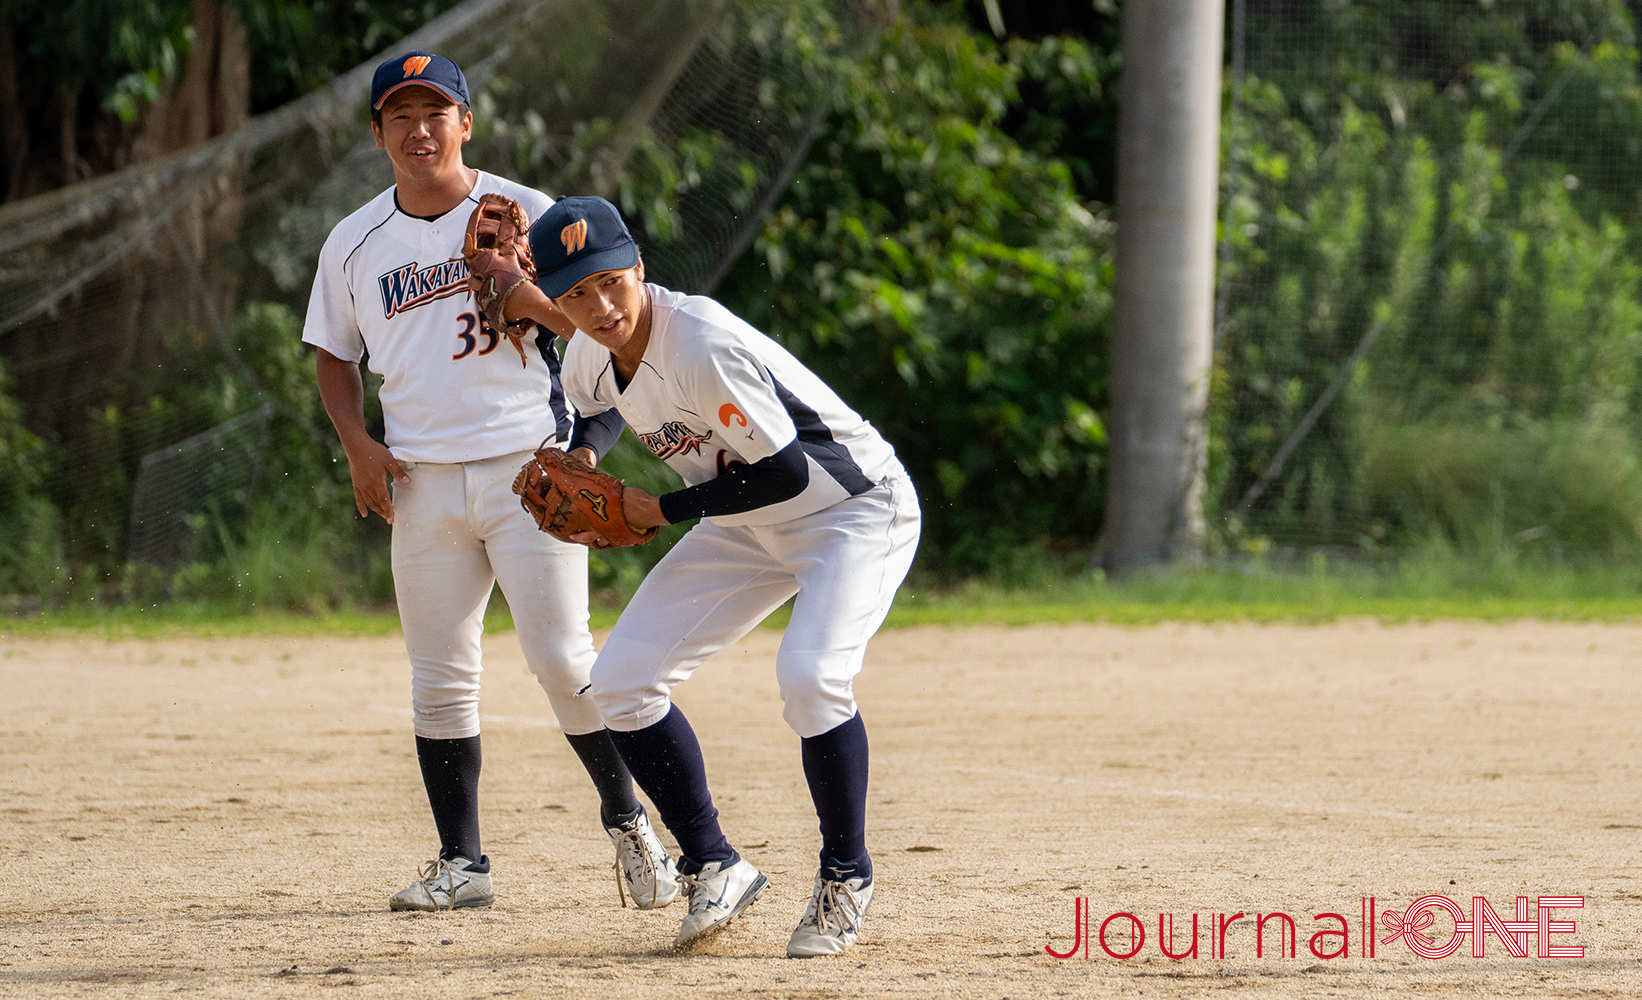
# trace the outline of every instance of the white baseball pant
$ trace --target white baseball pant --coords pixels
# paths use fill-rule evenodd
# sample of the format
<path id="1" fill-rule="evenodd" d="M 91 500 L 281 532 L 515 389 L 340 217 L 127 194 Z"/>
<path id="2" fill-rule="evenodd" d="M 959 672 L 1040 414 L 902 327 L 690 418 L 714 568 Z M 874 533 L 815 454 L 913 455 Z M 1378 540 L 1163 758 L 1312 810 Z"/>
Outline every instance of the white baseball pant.
<path id="1" fill-rule="evenodd" d="M 798 596 L 775 662 L 785 720 L 800 737 L 818 736 L 850 720 L 857 713 L 852 681 L 860 670 L 868 641 L 881 625 L 914 557 L 922 518 L 911 481 L 902 473 L 864 493 L 807 516 L 774 525 L 723 527 L 704 520 L 682 538 L 646 577 L 605 643 L 592 670 L 592 694 L 609 729 L 635 731 L 659 722 L 669 710 L 671 689 L 718 651 L 738 640 L 794 594 Z"/>
<path id="2" fill-rule="evenodd" d="M 493 584 L 498 581 L 511 609 L 525 660 L 547 694 L 562 731 L 574 736 L 602 728 L 597 708 L 585 692 L 595 654 L 589 627 L 586 547 L 562 542 L 540 531 L 510 489 L 515 476 L 532 453 L 528 451 L 462 464 L 405 464 L 412 483 L 393 487 L 392 567 L 402 627 L 412 665 L 412 699 L 415 734 L 430 739 L 458 739 L 478 735 L 483 616 Z"/>

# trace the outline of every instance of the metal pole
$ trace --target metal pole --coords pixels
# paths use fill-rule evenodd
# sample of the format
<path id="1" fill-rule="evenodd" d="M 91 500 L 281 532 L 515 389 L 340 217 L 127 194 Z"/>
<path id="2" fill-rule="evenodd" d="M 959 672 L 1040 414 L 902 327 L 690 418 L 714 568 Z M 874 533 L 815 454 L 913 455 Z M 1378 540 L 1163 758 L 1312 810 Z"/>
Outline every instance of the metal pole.
<path id="1" fill-rule="evenodd" d="M 1123 7 L 1123 58 L 1116 203 L 1118 218 L 1116 302 L 1111 361 L 1110 459 L 1102 560 L 1108 571 L 1119 576 L 1143 565 L 1201 554 L 1205 532 L 1202 507 L 1203 467 L 1197 456 L 1205 446 L 1214 303 L 1214 266 L 1224 14 L 1223 0 L 1128 0 Z"/>

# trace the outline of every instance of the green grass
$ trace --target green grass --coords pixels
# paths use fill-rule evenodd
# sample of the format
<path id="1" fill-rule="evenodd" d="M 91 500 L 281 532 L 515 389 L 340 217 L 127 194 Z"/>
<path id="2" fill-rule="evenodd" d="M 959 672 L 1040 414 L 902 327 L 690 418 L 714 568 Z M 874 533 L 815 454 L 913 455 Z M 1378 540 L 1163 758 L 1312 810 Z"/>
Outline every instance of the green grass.
<path id="1" fill-rule="evenodd" d="M 1460 558 L 1437 550 L 1382 564 L 1331 561 L 1316 555 L 1302 565 L 1256 561 L 1198 570 L 1141 574 L 1119 586 L 1096 574 L 1031 591 L 1006 591 L 973 584 L 957 591 L 897 602 L 896 625 L 934 621 L 1105 621 L 1117 624 L 1148 624 L 1166 621 L 1329 621 L 1344 617 L 1368 617 L 1391 621 L 1455 618 L 1490 620 L 1522 619 L 1617 620 L 1642 616 L 1642 566 L 1628 561 L 1574 564 L 1524 561 L 1509 552 L 1488 560 Z"/>
<path id="2" fill-rule="evenodd" d="M 401 623 L 394 605 L 314 613 L 287 609 L 241 611 L 236 607 L 199 601 L 174 601 L 144 605 L 85 605 L 23 616 L 0 618 L 0 637 L 71 635 L 93 635 L 108 639 L 129 638 L 262 636 L 298 637 L 309 636 L 380 636 L 398 634 Z M 485 632 L 493 633 L 513 631 L 513 619 L 505 601 L 496 593 L 485 615 Z M 610 628 L 619 616 L 619 610 L 595 608 L 591 615 L 594 630 Z"/>
<path id="3" fill-rule="evenodd" d="M 260 636 L 370 636 L 394 634 L 400 627 L 395 609 L 355 610 L 317 615 L 287 610 L 241 612 L 237 609 L 205 602 L 178 601 L 148 606 L 81 606 L 0 620 L 0 637 L 88 634 L 110 639 L 129 638 Z M 506 627 L 511 628 L 511 619 L 506 619 Z"/>
<path id="4" fill-rule="evenodd" d="M 1498 620 L 1531 619 L 1612 621 L 1642 618 L 1642 564 L 1621 561 L 1581 564 L 1552 564 L 1501 557 L 1481 562 L 1435 553 L 1381 565 L 1326 561 L 1316 555 L 1306 564 L 1278 564 L 1259 561 L 1194 570 L 1178 569 L 1140 574 L 1119 585 L 1096 573 L 1065 578 L 1048 585 L 1020 589 L 977 582 L 946 588 L 915 583 L 902 590 L 885 626 L 944 625 L 1097 622 L 1134 626 L 1167 622 L 1282 621 L 1317 623 L 1355 616 L 1395 621 L 1446 619 Z M 394 634 L 400 626 L 393 607 L 317 614 L 283 610 L 240 612 L 203 602 L 173 602 L 143 606 L 81 606 L 2 621 L 0 635 L 97 634 L 108 638 L 177 636 L 365 636 Z M 513 618 L 497 594 L 486 616 L 486 632 L 511 631 Z M 619 611 L 596 607 L 592 617 L 595 630 L 613 626 Z M 790 614 L 790 605 L 772 615 L 765 626 L 782 627 Z"/>
<path id="5" fill-rule="evenodd" d="M 1425 595 L 1399 594 L 1329 578 L 1321 580 L 1249 579 L 1217 572 L 1188 580 L 1173 577 L 1119 587 L 1098 579 L 1070 582 L 1059 587 L 1021 591 L 971 585 L 949 593 L 902 592 L 885 626 L 984 624 L 1024 625 L 1046 623 L 1095 622 L 1135 626 L 1174 622 L 1209 622 L 1230 621 L 1323 623 L 1339 619 L 1365 617 L 1390 622 L 1444 619 L 1464 619 L 1494 621 L 1519 619 L 1612 621 L 1642 617 L 1642 596 L 1634 592 L 1509 594 L 1466 592 Z"/>

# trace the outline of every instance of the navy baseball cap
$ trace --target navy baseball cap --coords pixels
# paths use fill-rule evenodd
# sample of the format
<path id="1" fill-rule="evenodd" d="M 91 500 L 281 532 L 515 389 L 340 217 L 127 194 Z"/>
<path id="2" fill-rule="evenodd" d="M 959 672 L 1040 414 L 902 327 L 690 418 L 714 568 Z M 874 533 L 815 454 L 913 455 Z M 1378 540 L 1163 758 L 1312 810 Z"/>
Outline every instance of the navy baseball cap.
<path id="1" fill-rule="evenodd" d="M 639 264 L 638 248 L 615 206 L 604 198 L 579 196 L 560 199 L 529 228 L 528 241 L 538 274 L 536 284 L 549 298 L 559 298 L 588 276 L 631 268 Z"/>
<path id="2" fill-rule="evenodd" d="M 389 59 L 378 66 L 373 77 L 371 96 L 372 111 L 379 110 L 387 97 L 396 90 L 413 85 L 427 86 L 440 92 L 454 103 L 469 103 L 469 93 L 466 79 L 460 68 L 449 58 L 422 51 L 412 51 Z"/>

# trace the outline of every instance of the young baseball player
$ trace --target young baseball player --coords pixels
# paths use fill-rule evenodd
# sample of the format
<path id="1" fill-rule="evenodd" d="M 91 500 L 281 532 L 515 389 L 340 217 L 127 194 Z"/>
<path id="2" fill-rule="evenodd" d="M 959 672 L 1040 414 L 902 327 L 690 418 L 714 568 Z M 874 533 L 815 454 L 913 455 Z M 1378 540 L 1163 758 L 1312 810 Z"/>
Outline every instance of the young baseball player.
<path id="1" fill-rule="evenodd" d="M 507 318 L 553 319 L 555 307 L 578 328 L 564 355 L 564 387 L 580 415 L 570 449 L 596 461 L 626 422 L 650 451 L 678 471 L 688 487 L 656 498 L 630 488 L 622 501 L 627 522 L 639 529 L 703 517 L 652 570 L 623 614 L 592 667 L 592 693 L 622 756 L 680 844 L 679 868 L 689 903 L 674 945 L 683 947 L 723 927 L 760 894 L 768 880 L 734 850 L 720 829 L 697 737 L 669 696 L 673 686 L 796 594 L 796 603 L 775 663 L 786 720 L 802 739 L 802 761 L 821 831 L 820 867 L 810 902 L 786 946 L 789 956 L 835 955 L 854 945 L 874 889 L 872 865 L 864 839 L 869 742 L 851 690 L 869 639 L 882 622 L 917 548 L 921 513 L 911 484 L 888 442 L 791 354 L 710 298 L 681 294 L 644 281 L 644 263 L 616 208 L 602 198 L 561 199 L 530 228 L 529 239 L 539 278 L 507 301 Z M 603 546 L 601 536 L 582 532 L 576 540 Z"/>
<path id="2" fill-rule="evenodd" d="M 512 610 L 523 651 L 567 738 L 600 791 L 602 823 L 616 844 L 618 892 L 625 887 L 640 908 L 664 906 L 679 892 L 675 873 L 632 790 L 631 778 L 586 691 L 595 654 L 589 630 L 586 549 L 543 535 L 521 512 L 509 487 L 521 463 L 544 437 L 565 442 L 572 428 L 550 335 L 531 330 L 515 346 L 482 323 L 471 299 L 461 253 L 469 214 L 480 195 L 496 191 L 520 202 L 531 218 L 545 212 L 553 201 L 542 193 L 465 166 L 461 146 L 473 134 L 467 83 L 457 64 L 433 53 L 413 52 L 382 63 L 372 83 L 372 132 L 393 166 L 396 184 L 338 224 L 323 247 L 302 338 L 315 347 L 320 394 L 345 448 L 359 514 L 375 511 L 392 525 L 391 565 L 411 670 L 416 748 L 441 847 L 416 882 L 390 899 L 391 909 L 427 910 L 490 905 L 493 899 L 489 859 L 483 854 L 477 810 L 481 757 L 478 709 L 483 614 L 494 582 L 499 582 Z M 386 442 L 375 441 L 366 430 L 359 362 L 364 356 L 380 376 Z"/>

